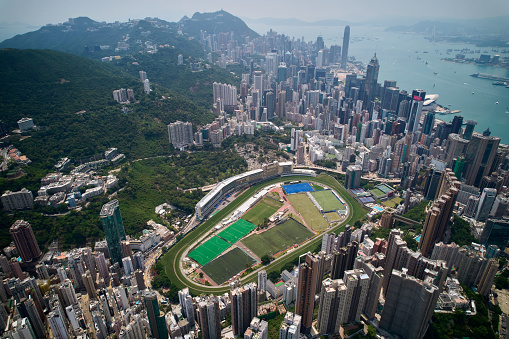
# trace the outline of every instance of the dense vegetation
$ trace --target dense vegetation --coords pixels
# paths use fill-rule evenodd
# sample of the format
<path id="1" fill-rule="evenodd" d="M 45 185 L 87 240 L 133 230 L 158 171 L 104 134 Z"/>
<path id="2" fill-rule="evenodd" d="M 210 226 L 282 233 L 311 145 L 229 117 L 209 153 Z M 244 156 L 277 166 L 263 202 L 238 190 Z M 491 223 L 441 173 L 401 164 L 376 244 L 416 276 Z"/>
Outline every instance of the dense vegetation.
<path id="1" fill-rule="evenodd" d="M 163 203 L 168 203 L 182 211 L 188 214 L 194 213 L 195 204 L 205 195 L 199 189 L 187 191 L 192 188 L 197 188 L 211 184 L 242 172 L 246 169 L 246 162 L 232 151 L 221 151 L 205 152 L 190 153 L 184 153 L 170 157 L 162 157 L 135 162 L 128 166 L 123 167 L 118 174 L 120 180 L 127 183 L 126 188 L 117 194 L 126 231 L 130 234 L 135 234 L 142 230 L 149 219 L 157 219 L 154 208 Z"/>
<path id="2" fill-rule="evenodd" d="M 451 226 L 451 237 L 450 241 L 455 242 L 458 246 L 462 246 L 466 245 L 470 246 L 472 242 L 476 242 L 477 241 L 472 234 L 469 223 L 463 219 L 455 215 L 454 214 L 453 222 Z"/>
<path id="3" fill-rule="evenodd" d="M 151 83 L 156 83 L 169 89 L 173 92 L 183 95 L 190 99 L 199 106 L 211 108 L 213 101 L 213 82 L 225 83 L 234 85 L 239 88 L 240 80 L 239 76 L 235 76 L 216 66 L 205 67 L 200 71 L 191 72 L 190 63 L 199 61 L 196 56 L 201 54 L 192 53 L 186 50 L 185 52 L 179 49 L 169 47 L 167 48 L 160 48 L 157 53 L 153 54 L 143 53 L 133 54 L 115 62 L 121 68 L 135 77 L 139 77 L 139 71 L 143 70 L 147 72 L 147 76 Z M 182 54 L 185 59 L 184 65 L 178 65 L 178 54 Z"/>
<path id="4" fill-rule="evenodd" d="M 490 315 L 488 309 L 488 303 L 483 297 L 464 286 L 464 291 L 467 295 L 469 300 L 474 300 L 476 305 L 477 315 L 466 316 L 464 310 L 458 309 L 453 313 L 434 313 L 431 324 L 424 338 L 435 338 L 442 339 L 451 338 L 467 338 L 465 337 L 485 339 L 498 337 L 494 333 L 498 331 L 498 321 L 494 321 L 490 322 Z M 497 313 L 491 315 L 492 320 L 499 317 Z"/>

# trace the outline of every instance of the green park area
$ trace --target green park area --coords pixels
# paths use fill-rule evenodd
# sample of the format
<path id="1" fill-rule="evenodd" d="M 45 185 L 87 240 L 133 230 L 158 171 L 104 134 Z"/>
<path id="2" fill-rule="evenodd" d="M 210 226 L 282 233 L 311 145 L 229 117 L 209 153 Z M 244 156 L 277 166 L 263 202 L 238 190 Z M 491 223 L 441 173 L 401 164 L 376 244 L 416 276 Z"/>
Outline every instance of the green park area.
<path id="1" fill-rule="evenodd" d="M 325 213 L 325 215 L 329 222 L 333 222 L 338 221 L 342 218 L 341 217 L 337 212 L 327 212 L 329 213 Z"/>
<path id="2" fill-rule="evenodd" d="M 268 218 L 274 214 L 282 205 L 282 203 L 273 199 L 268 197 L 264 197 L 264 198 L 251 208 L 248 212 L 244 214 L 242 218 L 250 222 L 255 225 L 259 225 L 262 224 L 265 218 Z"/>
<path id="3" fill-rule="evenodd" d="M 307 225 L 312 229 L 316 231 L 321 231 L 326 230 L 329 224 L 325 219 L 320 211 L 316 208 L 314 204 L 305 193 L 300 193 L 296 194 L 292 194 L 287 196 L 287 198 L 293 207 L 296 212 L 303 217 Z"/>
<path id="4" fill-rule="evenodd" d="M 314 235 L 310 230 L 303 225 L 293 219 L 288 219 L 283 223 L 271 228 L 263 233 L 251 235 L 241 242 L 260 258 L 265 255 L 272 255 L 293 245 L 301 243 L 312 236 Z"/>
<path id="5" fill-rule="evenodd" d="M 383 205 L 387 207 L 393 208 L 400 204 L 403 200 L 403 199 L 399 197 L 395 197 L 395 198 L 382 202 L 382 206 Z"/>

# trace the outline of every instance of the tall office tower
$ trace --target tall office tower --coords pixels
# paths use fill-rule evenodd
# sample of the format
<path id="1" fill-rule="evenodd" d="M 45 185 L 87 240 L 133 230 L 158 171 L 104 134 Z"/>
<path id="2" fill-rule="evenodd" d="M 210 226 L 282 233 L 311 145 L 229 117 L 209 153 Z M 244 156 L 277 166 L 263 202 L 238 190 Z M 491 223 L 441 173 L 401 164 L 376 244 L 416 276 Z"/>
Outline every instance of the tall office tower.
<path id="1" fill-rule="evenodd" d="M 435 198 L 438 187 L 439 182 L 443 171 L 439 169 L 432 165 L 430 169 L 429 170 L 424 187 L 424 197 L 428 200 L 434 200 Z"/>
<path id="2" fill-rule="evenodd" d="M 380 321 L 380 327 L 408 339 L 421 339 L 425 334 L 429 325 L 439 294 L 439 289 L 428 280 L 423 281 L 407 275 L 404 270 L 402 271 L 394 270 L 391 275 L 390 284 L 386 295 L 385 302 Z"/>
<path id="3" fill-rule="evenodd" d="M 348 55 L 349 46 L 350 32 L 350 27 L 351 26 L 347 25 L 344 30 L 343 45 L 342 49 L 341 68 L 345 70 L 347 69 Z"/>
<path id="4" fill-rule="evenodd" d="M 30 224 L 23 220 L 17 220 L 10 228 L 10 233 L 13 238 L 16 248 L 21 257 L 24 262 L 31 262 L 38 259 L 42 254 L 37 243 L 35 236 Z"/>
<path id="5" fill-rule="evenodd" d="M 360 181 L 362 174 L 362 167 L 359 165 L 352 165 L 348 166 L 346 171 L 344 187 L 347 189 L 360 187 Z"/>
<path id="6" fill-rule="evenodd" d="M 58 339 L 69 339 L 70 337 L 69 333 L 68 332 L 67 327 L 64 322 L 64 320 L 60 313 L 60 312 L 53 310 L 48 315 L 48 322 L 50 326 L 53 336 L 53 338 Z"/>
<path id="7" fill-rule="evenodd" d="M 171 123 L 167 126 L 168 130 L 169 142 L 176 148 L 181 149 L 186 146 L 193 144 L 193 134 L 192 123 L 186 122 L 176 121 L 175 123 Z"/>
<path id="8" fill-rule="evenodd" d="M 267 114 L 267 120 L 272 120 L 276 111 L 276 94 L 272 91 L 268 91 L 265 97 L 266 102 Z"/>
<path id="9" fill-rule="evenodd" d="M 41 319 L 41 317 L 37 309 L 33 299 L 22 298 L 17 305 L 18 311 L 21 317 L 25 319 L 25 317 L 29 319 L 33 329 L 37 338 L 47 338 L 46 334 L 45 327 L 43 322 L 44 318 Z"/>
<path id="10" fill-rule="evenodd" d="M 503 252 L 506 247 L 509 240 L 509 218 L 488 218 L 480 238 L 480 243 L 486 246 L 495 245 Z"/>
<path id="11" fill-rule="evenodd" d="M 257 286 L 254 282 L 243 286 L 235 288 L 230 291 L 231 309 L 232 329 L 235 336 L 241 336 L 249 326 L 251 319 L 257 316 Z"/>
<path id="12" fill-rule="evenodd" d="M 424 118 L 422 132 L 427 135 L 431 135 L 431 134 L 433 131 L 434 124 L 435 118 L 435 113 L 431 111 L 427 112 Z"/>
<path id="13" fill-rule="evenodd" d="M 267 289 L 266 290 L 267 278 L 267 274 L 265 270 L 262 270 L 258 272 L 258 289 L 261 291 L 265 292 Z"/>
<path id="14" fill-rule="evenodd" d="M 150 290 L 146 290 L 143 296 L 145 304 L 148 319 L 151 331 L 152 337 L 158 339 L 168 339 L 168 333 L 166 325 L 165 317 L 159 310 L 157 295 L 154 291 Z"/>
<path id="15" fill-rule="evenodd" d="M 276 110 L 276 114 L 280 119 L 286 118 L 286 91 L 281 91 L 279 94 L 277 101 Z"/>
<path id="16" fill-rule="evenodd" d="M 495 155 L 496 155 L 498 146 L 500 142 L 500 138 L 496 137 L 486 136 L 476 133 L 472 135 L 466 153 L 466 163 L 464 173 L 464 177 L 468 185 L 479 186 L 483 177 L 491 174 L 490 172 Z"/>
<path id="17" fill-rule="evenodd" d="M 414 133 L 418 131 L 424 100 L 425 100 L 426 92 L 422 90 L 413 90 L 410 105 L 410 109 L 408 118 L 406 128 L 407 133 Z"/>
<path id="18" fill-rule="evenodd" d="M 379 69 L 379 63 L 375 53 L 373 57 L 370 61 L 367 66 L 366 78 L 365 87 L 365 98 L 363 102 L 365 107 L 375 99 L 375 95 L 376 93 Z"/>
<path id="19" fill-rule="evenodd" d="M 103 205 L 100 215 L 106 239 L 112 262 L 121 264 L 122 258 L 121 241 L 126 239 L 124 227 L 119 207 L 119 202 L 115 199 Z"/>
<path id="20" fill-rule="evenodd" d="M 462 135 L 464 139 L 469 140 L 470 140 L 473 134 L 474 129 L 477 123 L 477 121 L 471 120 L 467 120 L 465 129 L 464 130 L 463 135 Z"/>
<path id="21" fill-rule="evenodd" d="M 301 316 L 295 314 L 295 315 L 291 312 L 287 312 L 283 321 L 281 324 L 279 331 L 279 339 L 299 339 L 300 335 L 301 323 Z"/>
<path id="22" fill-rule="evenodd" d="M 203 301 L 198 304 L 198 309 L 200 324 L 200 328 L 202 332 L 202 339 L 216 339 L 221 338 L 221 323 L 219 305 L 219 301 L 217 297 L 213 297 L 207 301 Z"/>
<path id="23" fill-rule="evenodd" d="M 418 248 L 421 252 L 423 256 L 429 256 L 435 243 L 441 240 L 448 226 L 460 184 L 450 169 L 445 169 L 442 173 L 433 205 L 427 214 Z"/>
<path id="24" fill-rule="evenodd" d="M 309 334 L 311 330 L 316 289 L 315 291 L 319 262 L 312 254 L 308 253 L 305 256 L 305 261 L 299 265 L 298 282 L 298 289 L 297 293 L 295 313 L 301 316 L 302 318 L 301 332 L 305 334 Z"/>
<path id="25" fill-rule="evenodd" d="M 484 189 L 479 200 L 478 206 L 474 218 L 476 221 L 480 221 L 485 222 L 488 217 L 496 198 L 497 194 L 496 189 L 492 188 L 484 188 Z"/>
<path id="26" fill-rule="evenodd" d="M 287 77 L 287 68 L 286 63 L 282 62 L 278 67 L 277 76 L 277 83 L 282 83 L 280 82 L 286 81 Z"/>
<path id="27" fill-rule="evenodd" d="M 459 134 L 460 133 L 463 122 L 463 117 L 459 115 L 455 115 L 452 122 L 452 128 L 451 133 L 455 134 Z"/>
<path id="28" fill-rule="evenodd" d="M 452 167 L 453 161 L 466 153 L 469 142 L 468 140 L 462 138 L 457 134 L 449 134 L 446 144 L 446 152 L 445 161 L 449 167 Z"/>
<path id="29" fill-rule="evenodd" d="M 495 276 L 498 270 L 498 260 L 493 258 L 489 259 L 485 269 L 478 285 L 477 288 L 478 293 L 482 295 L 483 296 L 487 296 L 488 292 L 491 290 Z"/>
<path id="30" fill-rule="evenodd" d="M 14 192 L 8 190 L 3 193 L 1 197 L 1 201 L 5 211 L 20 210 L 33 207 L 33 195 L 31 191 L 23 187 L 20 191 Z"/>
<path id="31" fill-rule="evenodd" d="M 147 75 L 145 71 L 139 71 L 140 81 L 143 82 L 147 79 Z"/>

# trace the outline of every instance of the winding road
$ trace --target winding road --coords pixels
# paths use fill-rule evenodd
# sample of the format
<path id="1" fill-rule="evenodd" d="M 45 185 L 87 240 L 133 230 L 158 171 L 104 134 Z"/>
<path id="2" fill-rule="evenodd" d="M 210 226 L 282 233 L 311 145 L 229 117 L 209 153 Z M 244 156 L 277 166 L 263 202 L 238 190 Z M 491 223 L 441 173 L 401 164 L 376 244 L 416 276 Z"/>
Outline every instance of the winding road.
<path id="1" fill-rule="evenodd" d="M 189 287 L 191 293 L 198 295 L 202 293 L 223 293 L 229 290 L 229 285 L 217 286 L 208 286 L 199 284 L 188 279 L 182 271 L 182 260 L 185 256 L 188 249 L 192 248 L 194 244 L 207 234 L 209 230 L 235 209 L 259 190 L 265 186 L 278 182 L 285 181 L 304 180 L 325 185 L 333 189 L 340 194 L 348 206 L 349 214 L 345 220 L 338 226 L 332 229 L 327 230 L 328 233 L 341 231 L 347 223 L 352 223 L 361 218 L 368 212 L 356 202 L 333 177 L 326 174 L 322 174 L 316 177 L 298 176 L 280 177 L 260 183 L 246 190 L 235 200 L 219 212 L 187 234 L 181 241 L 177 243 L 161 258 L 165 267 L 165 271 L 171 282 L 180 288 Z M 322 239 L 322 232 L 313 237 L 306 243 L 280 257 L 268 265 L 259 268 L 268 271 L 279 270 L 287 263 L 292 261 L 298 256 L 309 251 L 314 251 L 317 245 Z M 257 280 L 257 269 L 249 274 L 242 277 L 241 280 L 242 284 Z"/>

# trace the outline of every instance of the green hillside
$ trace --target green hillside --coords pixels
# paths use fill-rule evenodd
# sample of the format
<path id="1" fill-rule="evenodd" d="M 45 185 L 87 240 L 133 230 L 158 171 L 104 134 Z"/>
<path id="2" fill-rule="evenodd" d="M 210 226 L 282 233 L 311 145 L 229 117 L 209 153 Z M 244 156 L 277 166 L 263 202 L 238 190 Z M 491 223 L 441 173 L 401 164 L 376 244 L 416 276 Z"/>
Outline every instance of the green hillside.
<path id="1" fill-rule="evenodd" d="M 235 40 L 244 42 L 245 40 L 239 38 L 246 38 L 244 37 L 256 38 L 260 35 L 251 29 L 239 18 L 223 10 L 219 11 L 210 13 L 202 13 L 196 12 L 190 19 L 186 16 L 178 22 L 179 25 L 185 33 L 199 38 L 201 30 L 206 31 L 211 34 L 222 32 L 226 33 L 229 32 L 234 32 L 234 38 Z"/>

